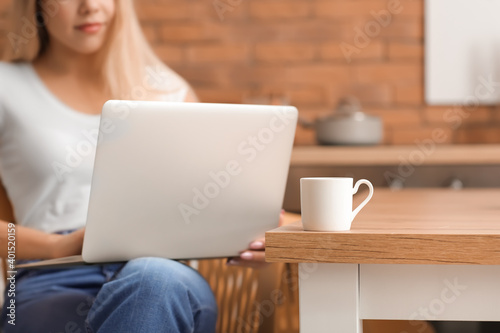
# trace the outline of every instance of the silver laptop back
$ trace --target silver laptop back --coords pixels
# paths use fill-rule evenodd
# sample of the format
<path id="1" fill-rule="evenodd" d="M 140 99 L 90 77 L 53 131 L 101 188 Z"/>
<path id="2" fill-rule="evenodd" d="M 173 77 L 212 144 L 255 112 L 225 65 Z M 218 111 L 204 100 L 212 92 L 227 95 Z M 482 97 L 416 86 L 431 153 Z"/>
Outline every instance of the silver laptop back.
<path id="1" fill-rule="evenodd" d="M 249 243 L 277 225 L 283 199 L 298 113 L 295 107 L 217 104 L 118 101 L 109 101 L 103 106 L 82 258 L 88 262 L 105 262 L 126 260 L 146 256 L 156 256 L 177 259 L 204 258 L 234 256 L 246 249 Z"/>

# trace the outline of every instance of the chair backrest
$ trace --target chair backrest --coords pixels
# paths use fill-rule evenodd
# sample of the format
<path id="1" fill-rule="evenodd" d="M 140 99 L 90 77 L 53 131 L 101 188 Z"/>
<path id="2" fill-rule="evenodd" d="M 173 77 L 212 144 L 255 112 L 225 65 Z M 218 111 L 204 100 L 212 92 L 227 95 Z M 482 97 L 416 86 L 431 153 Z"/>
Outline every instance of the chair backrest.
<path id="1" fill-rule="evenodd" d="M 273 264 L 261 269 L 227 266 L 225 260 L 213 259 L 215 260 L 202 260 L 198 262 L 197 268 L 200 273 L 208 282 L 214 293 L 219 309 L 219 317 L 217 321 L 216 333 L 230 333 L 234 332 L 257 333 L 285 332 L 289 333 L 298 332 L 298 301 L 296 314 L 287 311 L 288 300 L 295 298 L 289 296 L 286 291 L 281 291 L 283 287 L 285 264 Z M 296 290 L 287 289 L 296 294 Z M 287 302 L 279 302 L 286 299 Z"/>
<path id="2" fill-rule="evenodd" d="M 256 298 L 258 285 L 257 277 L 258 271 L 247 268 L 227 266 L 225 260 L 202 260 L 198 262 L 198 272 L 206 279 L 213 291 L 219 308 L 219 314 L 216 332 L 221 333 L 234 332 L 238 332 L 238 325 L 244 325 L 244 328 L 239 331 L 251 333 L 257 332 L 259 316 L 253 316 L 251 319 L 248 315 Z"/>
<path id="3" fill-rule="evenodd" d="M 298 332 L 298 280 L 297 265 L 272 264 L 260 269 L 255 269 L 229 266 L 225 264 L 226 260 L 203 260 L 198 262 L 196 267 L 202 276 L 207 280 L 213 291 L 219 308 L 219 314 L 216 332 L 221 333 L 243 332 L 248 333 L 291 333 Z"/>

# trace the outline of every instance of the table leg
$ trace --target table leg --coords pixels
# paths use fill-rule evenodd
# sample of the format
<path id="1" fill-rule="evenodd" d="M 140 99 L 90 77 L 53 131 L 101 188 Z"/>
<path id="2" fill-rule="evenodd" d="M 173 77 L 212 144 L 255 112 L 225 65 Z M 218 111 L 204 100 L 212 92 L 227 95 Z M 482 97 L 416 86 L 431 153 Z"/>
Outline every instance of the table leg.
<path id="1" fill-rule="evenodd" d="M 300 263 L 299 266 L 299 283 L 300 333 L 362 333 L 362 327 L 359 315 L 359 264 Z"/>

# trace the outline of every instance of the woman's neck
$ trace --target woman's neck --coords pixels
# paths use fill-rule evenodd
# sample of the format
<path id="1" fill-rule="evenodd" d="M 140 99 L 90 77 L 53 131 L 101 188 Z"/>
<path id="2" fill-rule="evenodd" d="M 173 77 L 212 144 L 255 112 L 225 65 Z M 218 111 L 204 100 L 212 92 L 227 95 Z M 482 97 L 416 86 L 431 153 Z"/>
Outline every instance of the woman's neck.
<path id="1" fill-rule="evenodd" d="M 44 53 L 33 62 L 35 67 L 40 69 L 42 66 L 44 71 L 52 72 L 52 74 L 64 76 L 67 75 L 77 77 L 83 80 L 87 79 L 95 82 L 97 77 L 100 77 L 101 73 L 102 65 L 99 63 L 98 54 L 82 54 L 66 48 L 54 45 L 51 45 Z"/>
<path id="2" fill-rule="evenodd" d="M 94 114 L 99 113 L 105 101 L 109 100 L 111 96 L 102 78 L 102 68 L 99 64 L 97 55 L 88 55 L 50 48 L 39 57 L 32 63 L 37 73 L 48 89 L 60 100 L 68 106 L 83 113 Z"/>

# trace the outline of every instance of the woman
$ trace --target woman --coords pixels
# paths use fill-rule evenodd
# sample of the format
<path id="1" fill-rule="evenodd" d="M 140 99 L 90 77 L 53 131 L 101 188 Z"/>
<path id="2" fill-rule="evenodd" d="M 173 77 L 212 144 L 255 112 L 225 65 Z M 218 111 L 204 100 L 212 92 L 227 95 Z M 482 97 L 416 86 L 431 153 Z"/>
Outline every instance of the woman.
<path id="1" fill-rule="evenodd" d="M 111 99 L 142 99 L 196 102 L 196 97 L 186 82 L 157 59 L 142 34 L 131 0 L 15 0 L 12 15 L 15 26 L 8 35 L 9 43 L 4 62 L 0 64 L 0 176 L 4 187 L 0 186 L 0 256 L 7 257 L 7 223 L 16 220 L 16 259 L 43 259 L 79 254 L 81 250 L 94 154 L 87 154 L 62 177 L 57 177 L 56 162 L 65 160 L 84 132 L 98 128 L 100 110 L 105 101 Z M 21 271 L 16 278 L 16 326 L 9 324 L 5 307 L 0 322 L 5 333 L 24 332 L 214 332 L 217 311 L 213 296 L 206 282 L 192 269 L 174 261 L 155 258 L 140 258 L 124 264 L 86 267 L 64 270 Z M 257 265 L 264 261 L 264 242 L 262 238 L 251 244 L 249 249 L 229 262 L 233 264 Z M 13 215 L 8 211 L 12 203 Z M 7 305 L 11 300 L 6 296 Z"/>

